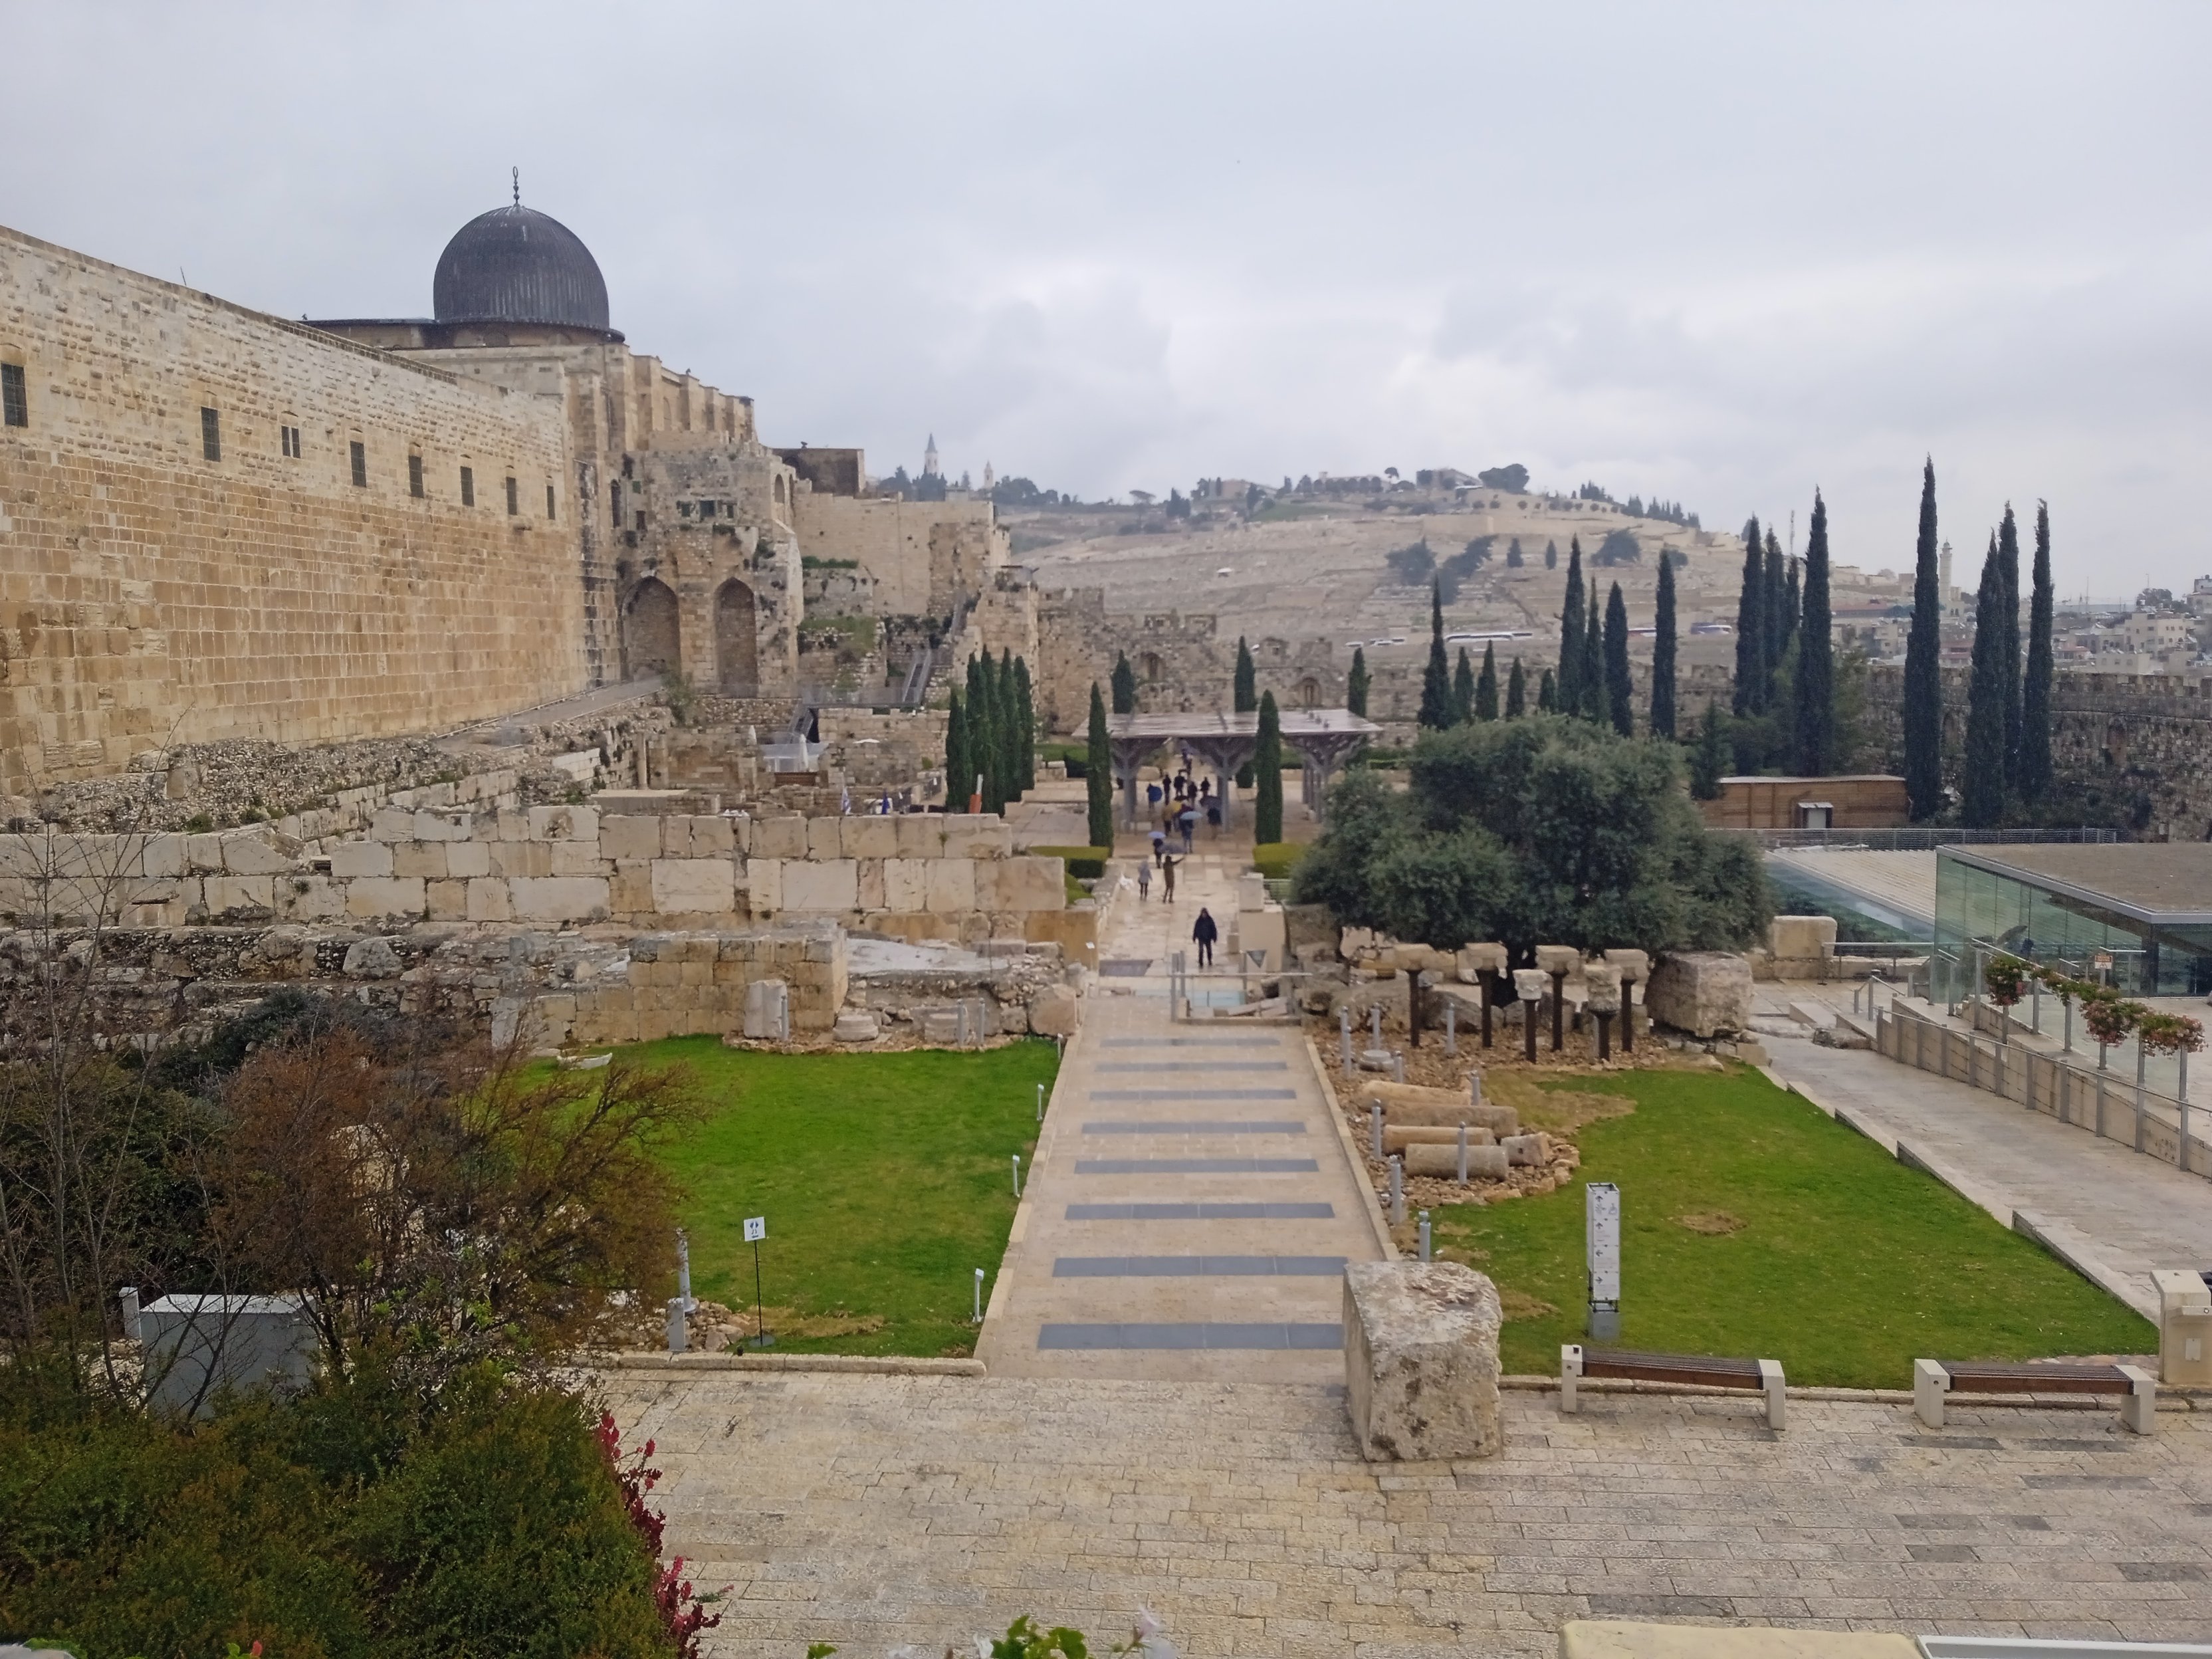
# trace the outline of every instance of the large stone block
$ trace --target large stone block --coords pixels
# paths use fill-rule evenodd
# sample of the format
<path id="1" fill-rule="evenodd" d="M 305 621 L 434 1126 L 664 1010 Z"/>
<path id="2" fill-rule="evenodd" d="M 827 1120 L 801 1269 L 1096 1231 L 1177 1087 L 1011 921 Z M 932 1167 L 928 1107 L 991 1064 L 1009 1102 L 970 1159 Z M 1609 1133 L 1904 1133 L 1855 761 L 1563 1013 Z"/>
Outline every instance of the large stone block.
<path id="1" fill-rule="evenodd" d="M 733 820 L 717 815 L 696 815 L 668 821 L 671 824 L 680 823 L 689 850 L 684 855 L 694 858 L 732 858 L 738 851 Z M 678 856 L 672 843 L 664 848 L 667 856 Z M 668 840 L 672 843 L 676 832 L 668 831 Z"/>
<path id="2" fill-rule="evenodd" d="M 735 909 L 734 866 L 726 859 L 662 859 L 653 860 L 651 866 L 651 890 L 654 909 L 665 914 L 700 913 L 725 914 Z"/>
<path id="3" fill-rule="evenodd" d="M 517 878 L 507 882 L 511 903 L 516 921 L 605 921 L 609 915 L 609 884 L 605 878 L 596 877 L 559 877 L 552 878 Z"/>
<path id="4" fill-rule="evenodd" d="M 884 860 L 883 908 L 893 913 L 915 913 L 927 910 L 928 862 L 921 859 L 902 858 Z"/>
<path id="5" fill-rule="evenodd" d="M 507 881 L 494 878 L 471 878 L 467 884 L 466 920 L 480 922 L 505 922 L 512 920 L 513 915 Z"/>
<path id="6" fill-rule="evenodd" d="M 664 820 L 657 817 L 607 815 L 601 818 L 599 842 L 601 853 L 608 858 L 618 860 L 650 860 L 662 855 Z"/>
<path id="7" fill-rule="evenodd" d="M 295 921 L 327 921 L 339 919 L 345 915 L 345 885 L 326 877 L 291 877 L 275 883 L 275 901 L 279 915 Z M 173 896 L 166 890 L 176 884 L 161 882 L 133 896 L 141 902 L 165 902 Z"/>
<path id="8" fill-rule="evenodd" d="M 943 856 L 945 820 L 941 815 L 902 815 L 896 819 L 898 855 L 912 859 L 933 859 Z"/>
<path id="9" fill-rule="evenodd" d="M 1914 1638 L 1901 1634 L 1754 1627 L 1724 1628 L 1704 1624 L 1655 1624 L 1626 1621 L 1571 1620 L 1561 1626 L 1557 1651 L 1559 1659 L 1920 1659 L 1923 1650 Z"/>
<path id="10" fill-rule="evenodd" d="M 844 856 L 863 859 L 884 859 L 899 856 L 898 818 L 876 815 L 860 815 L 842 818 L 842 845 Z"/>
<path id="11" fill-rule="evenodd" d="M 276 841 L 273 831 L 262 828 L 230 832 L 222 837 L 226 872 L 234 875 L 278 874 L 291 869 L 292 858 Z"/>
<path id="12" fill-rule="evenodd" d="M 925 908 L 939 915 L 974 911 L 975 908 L 975 862 L 964 858 L 945 858 L 925 862 L 927 889 Z"/>
<path id="13" fill-rule="evenodd" d="M 1358 1110 L 1364 1115 L 1376 1103 L 1382 1103 L 1388 1125 L 1455 1127 L 1461 1123 L 1488 1130 L 1499 1136 L 1518 1133 L 1519 1125 L 1516 1108 L 1494 1103 L 1474 1101 L 1466 1092 L 1379 1080 L 1360 1080 L 1352 1095 Z"/>
<path id="14" fill-rule="evenodd" d="M 1459 1263 L 1401 1261 L 1351 1263 L 1346 1267 L 1344 1326 L 1348 1409 L 1363 1455 L 1370 1460 L 1437 1461 L 1489 1457 L 1503 1449 L 1498 1410 L 1500 1298 L 1491 1279 Z"/>
<path id="15" fill-rule="evenodd" d="M 756 917 L 773 916 L 783 910 L 783 873 L 791 861 L 775 858 L 750 857 L 744 866 L 744 882 L 749 912 Z"/>
<path id="16" fill-rule="evenodd" d="M 555 877 L 602 875 L 606 873 L 607 861 L 602 858 L 599 842 L 593 838 L 589 840 L 555 840 L 545 844 L 550 856 L 550 873 Z"/>
<path id="17" fill-rule="evenodd" d="M 1824 915 L 1777 915 L 1770 922 L 1769 951 L 1778 962 L 1802 962 L 1832 955 L 1838 926 L 1833 917 Z"/>
<path id="18" fill-rule="evenodd" d="M 343 880 L 391 878 L 395 872 L 394 845 L 380 841 L 341 842 L 331 849 L 331 877 Z"/>
<path id="19" fill-rule="evenodd" d="M 356 918 L 420 917 L 427 908 L 425 882 L 420 878 L 402 878 L 359 879 L 347 884 L 346 915 Z"/>
<path id="20" fill-rule="evenodd" d="M 453 879 L 433 879 L 426 884 L 428 910 L 431 921 L 466 920 L 467 881 Z"/>
<path id="21" fill-rule="evenodd" d="M 447 875 L 458 880 L 486 877 L 490 874 L 490 842 L 471 841 L 447 844 L 445 850 Z"/>
<path id="22" fill-rule="evenodd" d="M 1066 1037 L 1073 1036 L 1080 1025 L 1081 1008 L 1080 1000 L 1072 988 L 1063 984 L 1047 986 L 1038 992 L 1028 1007 L 1028 1023 L 1030 1030 L 1039 1035 Z"/>
<path id="23" fill-rule="evenodd" d="M 1475 983 L 1482 973 L 1502 973 L 1507 971 L 1509 955 L 1506 945 L 1498 943 L 1468 943 L 1456 955 L 1457 975 L 1462 982 Z"/>
<path id="24" fill-rule="evenodd" d="M 1012 849 L 1012 830 L 1006 820 L 994 814 L 946 814 L 940 819 L 945 836 L 941 854 L 947 859 L 964 858 L 973 860 L 1002 859 L 1011 856 Z"/>
<path id="25" fill-rule="evenodd" d="M 745 988 L 743 1021 L 744 1036 L 754 1040 L 776 1040 L 783 1036 L 789 1009 L 789 990 L 786 981 L 773 977 L 755 981 Z"/>
<path id="26" fill-rule="evenodd" d="M 805 859 L 807 855 L 807 820 L 794 814 L 755 820 L 752 828 L 752 854 L 761 857 L 784 859 Z"/>
<path id="27" fill-rule="evenodd" d="M 531 839 L 548 841 L 577 840 L 596 842 L 599 836 L 599 814 L 596 807 L 560 805 L 527 808 Z"/>
<path id="28" fill-rule="evenodd" d="M 843 856 L 842 820 L 835 816 L 807 819 L 807 858 L 819 861 L 835 860 Z"/>
<path id="29" fill-rule="evenodd" d="M 793 860 L 786 863 L 783 872 L 783 909 L 793 912 L 842 915 L 858 908 L 858 866 L 855 860 L 835 859 L 824 860 Z"/>
<path id="30" fill-rule="evenodd" d="M 870 857 L 855 860 L 858 873 L 858 892 L 857 908 L 865 913 L 883 910 L 885 905 L 884 859 Z"/>
<path id="31" fill-rule="evenodd" d="M 980 878 L 985 866 L 978 865 L 980 908 L 1021 913 L 1064 908 L 1066 900 L 1064 860 L 1059 856 L 1026 856 L 1006 860 L 997 864 L 997 898 L 987 908 L 981 903 Z"/>
<path id="32" fill-rule="evenodd" d="M 1456 1140 L 1450 1143 L 1418 1143 L 1405 1147 L 1401 1152 L 1406 1175 L 1456 1179 L 1458 1170 Z M 1512 1161 L 1506 1146 L 1496 1144 L 1474 1145 L 1472 1136 L 1477 1132 L 1470 1129 L 1470 1143 L 1467 1152 L 1468 1179 L 1506 1179 Z M 1388 1136 L 1393 1132 L 1386 1129 L 1386 1147 Z"/>
<path id="33" fill-rule="evenodd" d="M 507 878 L 542 878 L 552 875 L 552 848 L 545 842 L 501 840 L 488 844 L 491 875 Z"/>
<path id="34" fill-rule="evenodd" d="M 1686 952 L 1668 956 L 1652 970 L 1644 1004 L 1651 1019 L 1704 1039 L 1749 1029 L 1753 981 L 1748 961 L 1741 955 L 1722 952 Z"/>
<path id="35" fill-rule="evenodd" d="M 410 841 L 393 844 L 391 849 L 393 860 L 393 875 L 441 880 L 449 874 L 446 842 Z"/>

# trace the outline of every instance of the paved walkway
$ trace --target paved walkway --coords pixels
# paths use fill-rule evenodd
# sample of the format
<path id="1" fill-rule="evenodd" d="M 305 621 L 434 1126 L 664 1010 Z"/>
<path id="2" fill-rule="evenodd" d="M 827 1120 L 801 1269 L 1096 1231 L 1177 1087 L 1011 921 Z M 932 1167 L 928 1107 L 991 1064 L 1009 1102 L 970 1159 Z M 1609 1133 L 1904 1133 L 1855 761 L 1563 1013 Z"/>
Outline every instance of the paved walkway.
<path id="1" fill-rule="evenodd" d="M 798 1656 L 814 1639 L 870 1659 L 908 1641 L 933 1654 L 1024 1613 L 1121 1640 L 1140 1604 L 1156 1608 L 1184 1654 L 1426 1659 L 1553 1653 L 1561 1621 L 1594 1616 L 2137 1640 L 2201 1639 L 2212 1625 L 2212 1413 L 2162 1412 L 2154 1437 L 2125 1436 L 2108 1411 L 1954 1410 L 1945 1431 L 1922 1431 L 1904 1406 L 1791 1400 L 1786 1434 L 1768 1431 L 1753 1402 L 1600 1395 L 1567 1420 L 1549 1393 L 1506 1395 L 1504 1455 L 1485 1463 L 1367 1465 L 1356 1455 L 1339 1390 L 1309 1385 L 726 1373 L 613 1375 L 608 1398 L 627 1438 L 654 1437 L 669 1549 L 702 1584 L 735 1588 L 708 1654 Z"/>
<path id="2" fill-rule="evenodd" d="M 2008 1225 L 2020 1210 L 2053 1244 L 2148 1316 L 2155 1316 L 2149 1273 L 2157 1267 L 2212 1267 L 2212 1182 L 1998 1097 L 1863 1050 L 1831 1049 L 1802 1039 L 1767 1036 L 1772 1070 L 1827 1108 L 1839 1109 L 1893 1146 L 1901 1139 L 1914 1153 Z M 1790 1000 L 1808 1001 L 1821 987 L 1760 987 L 1762 1007 L 1776 1013 Z"/>
<path id="3" fill-rule="evenodd" d="M 1342 1266 L 1383 1254 L 1364 1194 L 1300 1030 L 1228 1020 L 1176 1024 L 1169 1018 L 1165 957 L 1183 946 L 1201 905 L 1210 906 L 1225 936 L 1234 908 L 1235 868 L 1201 854 L 1182 870 L 1176 905 L 1124 896 L 1100 949 L 1102 964 L 1149 965 L 1145 974 L 1103 975 L 1086 998 L 1084 1028 L 1065 1058 L 977 1350 L 994 1376 L 1341 1382 Z"/>

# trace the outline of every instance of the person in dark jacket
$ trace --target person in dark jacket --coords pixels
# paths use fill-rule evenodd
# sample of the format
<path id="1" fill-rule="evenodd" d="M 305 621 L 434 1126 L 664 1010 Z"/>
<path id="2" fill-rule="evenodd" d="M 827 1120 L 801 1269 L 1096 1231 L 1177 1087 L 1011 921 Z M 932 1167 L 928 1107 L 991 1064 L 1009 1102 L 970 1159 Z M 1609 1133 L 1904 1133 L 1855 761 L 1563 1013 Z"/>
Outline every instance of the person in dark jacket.
<path id="1" fill-rule="evenodd" d="M 1213 945 L 1218 936 L 1218 927 L 1208 910 L 1203 907 L 1194 924 L 1192 936 L 1197 945 L 1200 968 L 1203 969 L 1212 964 Z"/>

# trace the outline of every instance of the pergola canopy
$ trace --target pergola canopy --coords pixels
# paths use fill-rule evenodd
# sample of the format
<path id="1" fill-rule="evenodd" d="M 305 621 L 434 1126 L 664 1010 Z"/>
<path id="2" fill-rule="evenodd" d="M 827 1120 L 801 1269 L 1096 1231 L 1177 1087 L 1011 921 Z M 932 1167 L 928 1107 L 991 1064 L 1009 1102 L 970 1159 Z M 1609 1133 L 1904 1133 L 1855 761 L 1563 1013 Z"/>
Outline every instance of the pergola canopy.
<path id="1" fill-rule="evenodd" d="M 1223 783 L 1220 796 L 1225 824 L 1232 799 L 1227 782 L 1253 760 L 1259 744 L 1257 713 L 1133 714 L 1110 716 L 1108 730 L 1116 780 L 1123 787 L 1128 823 L 1137 823 L 1136 774 L 1146 757 L 1164 746 L 1186 750 L 1212 769 Z M 1329 776 L 1350 750 L 1380 736 L 1381 727 L 1343 708 L 1283 711 L 1279 717 L 1282 740 L 1304 757 L 1304 801 L 1318 808 Z"/>

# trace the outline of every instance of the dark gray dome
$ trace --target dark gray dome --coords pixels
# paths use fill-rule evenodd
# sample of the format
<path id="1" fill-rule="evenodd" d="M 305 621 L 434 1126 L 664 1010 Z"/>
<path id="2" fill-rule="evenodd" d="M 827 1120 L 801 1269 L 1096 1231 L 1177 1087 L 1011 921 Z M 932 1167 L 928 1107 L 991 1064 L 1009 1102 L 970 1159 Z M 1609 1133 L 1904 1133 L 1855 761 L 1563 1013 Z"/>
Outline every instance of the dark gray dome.
<path id="1" fill-rule="evenodd" d="M 581 240 L 557 220 L 517 204 L 486 212 L 465 224 L 449 242 L 439 259 L 434 280 L 434 314 L 439 322 L 497 322 L 560 325 L 606 331 L 610 327 L 607 291 L 597 263 Z"/>

